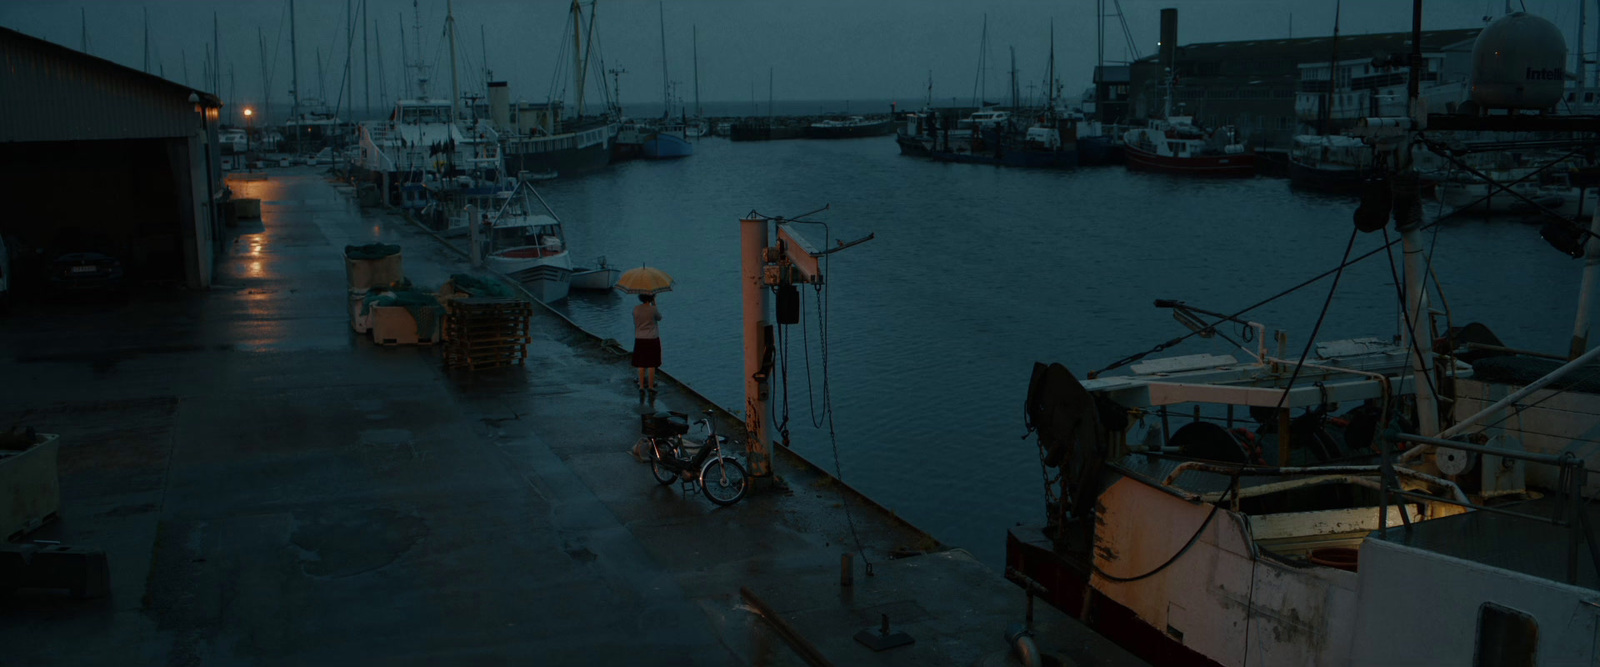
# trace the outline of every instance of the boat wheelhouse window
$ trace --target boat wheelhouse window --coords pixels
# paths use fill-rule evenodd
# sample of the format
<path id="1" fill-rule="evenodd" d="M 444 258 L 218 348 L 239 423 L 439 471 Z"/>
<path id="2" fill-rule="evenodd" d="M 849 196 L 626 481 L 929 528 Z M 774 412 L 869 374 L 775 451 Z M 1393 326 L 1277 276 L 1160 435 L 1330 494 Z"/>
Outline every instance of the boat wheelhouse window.
<path id="1" fill-rule="evenodd" d="M 511 227 L 499 227 L 495 228 L 494 241 L 498 244 L 509 244 L 520 245 L 526 243 L 529 230 L 529 228 L 521 226 L 513 226 Z"/>
<path id="2" fill-rule="evenodd" d="M 1536 620 L 1528 614 L 1487 601 L 1480 608 L 1473 667 L 1533 667 L 1537 661 L 1538 628 Z"/>

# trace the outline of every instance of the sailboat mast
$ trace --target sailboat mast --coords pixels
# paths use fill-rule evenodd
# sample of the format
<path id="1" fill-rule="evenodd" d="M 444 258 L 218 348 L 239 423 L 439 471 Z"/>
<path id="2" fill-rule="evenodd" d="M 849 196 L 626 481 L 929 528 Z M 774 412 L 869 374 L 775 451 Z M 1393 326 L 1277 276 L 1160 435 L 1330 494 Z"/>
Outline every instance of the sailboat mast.
<path id="1" fill-rule="evenodd" d="M 578 0 L 573 0 L 570 13 L 572 18 L 573 38 L 573 64 L 575 96 L 576 104 L 575 108 L 576 116 L 581 118 L 584 111 L 584 93 L 583 68 L 581 7 Z"/>
<path id="2" fill-rule="evenodd" d="M 457 47 L 455 25 L 453 17 L 453 0 L 447 3 L 447 11 L 446 26 L 450 52 L 451 82 L 451 88 L 452 94 L 450 107 L 452 125 L 459 121 L 458 109 L 460 96 L 456 52 Z"/>
<path id="3" fill-rule="evenodd" d="M 406 44 L 404 37 L 403 13 L 397 13 L 398 32 L 400 39 L 400 51 L 402 66 L 402 90 L 399 95 L 402 97 L 409 97 L 411 88 L 410 78 L 406 71 L 409 61 Z"/>
<path id="4" fill-rule="evenodd" d="M 344 84 L 341 88 L 342 106 L 351 119 L 355 118 L 352 112 L 354 97 L 353 93 L 354 83 L 352 75 L 353 59 L 354 16 L 353 5 L 353 0 L 346 0 L 347 17 L 346 34 L 347 56 L 343 74 Z"/>
<path id="5" fill-rule="evenodd" d="M 221 93 L 221 79 L 220 44 L 217 13 L 213 13 L 213 22 L 214 34 L 212 46 L 213 47 L 211 63 L 212 78 L 211 82 L 213 93 Z"/>
<path id="6" fill-rule="evenodd" d="M 298 121 L 300 116 L 299 105 L 300 100 L 298 79 L 298 75 L 295 6 L 295 0 L 289 0 L 292 84 L 291 91 L 292 106 L 291 119 L 295 121 L 295 143 L 296 151 L 300 150 L 300 139 L 301 125 Z"/>
<path id="7" fill-rule="evenodd" d="M 267 114 L 270 108 L 270 95 L 269 74 L 262 28 L 258 24 L 258 50 L 261 73 L 260 80 L 262 84 L 261 97 L 261 114 Z M 263 115 L 261 120 L 266 121 L 267 117 Z"/>
<path id="8" fill-rule="evenodd" d="M 670 116 L 671 92 L 668 72 L 667 55 L 665 44 L 664 17 L 664 12 L 663 3 L 658 1 L 658 14 L 660 22 L 663 75 L 664 101 L 664 118 Z"/>
<path id="9" fill-rule="evenodd" d="M 367 0 L 361 0 L 360 8 L 363 36 L 363 64 L 364 104 L 368 114 L 371 110 L 371 79 L 369 42 L 372 30 L 367 10 Z"/>
<path id="10" fill-rule="evenodd" d="M 586 97 L 587 71 L 590 58 L 593 54 L 593 43 L 596 26 L 597 16 L 598 0 L 593 0 L 590 5 L 591 9 L 587 34 L 584 45 L 584 54 L 579 74 L 580 82 L 580 100 Z M 604 78 L 602 69 L 600 93 L 604 96 Z M 598 65 L 603 68 L 604 64 L 603 59 Z"/>
<path id="11" fill-rule="evenodd" d="M 1010 84 L 1011 106 L 1013 110 L 1019 109 L 1019 92 L 1017 80 L 1017 73 L 1015 61 L 1015 50 L 1013 45 L 1010 49 Z"/>
<path id="12" fill-rule="evenodd" d="M 385 104 L 387 99 L 385 69 L 381 46 L 381 30 L 377 28 L 376 22 L 373 22 L 372 29 L 376 56 L 379 63 L 378 74 L 378 80 L 380 104 Z"/>
<path id="13" fill-rule="evenodd" d="M 88 54 L 88 39 L 86 19 L 86 8 L 80 8 L 81 28 L 81 51 Z M 1580 52 L 1582 42 L 1580 37 Z M 1581 25 L 1580 32 L 1581 34 Z"/>
<path id="14" fill-rule="evenodd" d="M 693 26 L 692 31 L 693 59 L 694 75 L 694 91 L 696 106 L 696 119 L 703 116 L 698 78 L 698 59 L 697 36 L 697 26 Z"/>
<path id="15" fill-rule="evenodd" d="M 1327 135 L 1333 113 L 1336 97 L 1338 61 L 1338 43 L 1342 0 L 1336 2 L 1335 22 L 1332 35 L 1329 80 L 1329 85 L 1323 110 L 1319 115 L 1318 135 Z"/>
<path id="16" fill-rule="evenodd" d="M 150 73 L 150 56 L 149 41 L 148 18 L 148 10 L 146 6 L 144 9 L 144 37 L 143 60 L 143 72 Z M 291 23 L 292 21 L 292 0 L 291 1 Z"/>
<path id="17" fill-rule="evenodd" d="M 1577 42 L 1575 70 L 1577 85 L 1580 89 L 1587 85 L 1585 62 L 1585 39 L 1584 35 L 1587 19 L 1587 5 L 1589 0 L 1578 0 Z"/>
<path id="18" fill-rule="evenodd" d="M 1049 68 L 1046 83 L 1049 88 L 1047 96 L 1048 106 L 1053 112 L 1056 106 L 1056 102 L 1055 98 L 1056 92 L 1054 40 L 1053 17 L 1050 24 L 1050 37 Z"/>

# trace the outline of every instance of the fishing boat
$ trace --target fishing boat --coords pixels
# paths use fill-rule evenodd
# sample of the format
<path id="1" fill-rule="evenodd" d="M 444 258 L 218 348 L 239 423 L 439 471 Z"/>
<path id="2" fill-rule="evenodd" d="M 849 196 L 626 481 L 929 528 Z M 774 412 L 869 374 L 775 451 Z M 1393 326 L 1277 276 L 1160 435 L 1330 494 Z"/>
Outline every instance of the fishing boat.
<path id="1" fill-rule="evenodd" d="M 806 137 L 814 139 L 836 139 L 883 136 L 894 132 L 895 128 L 890 119 L 868 119 L 861 116 L 852 116 L 842 119 L 831 119 L 819 121 L 809 125 L 806 130 Z"/>
<path id="2" fill-rule="evenodd" d="M 1405 271 L 1396 281 L 1404 328 L 1402 337 L 1318 342 L 1292 353 L 1287 335 L 1242 317 L 1258 305 L 1229 315 L 1176 301 L 1156 301 L 1190 332 L 1091 373 L 1076 374 L 1060 364 L 1036 364 L 1027 394 L 1026 425 L 1036 435 L 1045 488 L 1044 523 L 1008 530 L 1006 576 L 1156 665 L 1590 665 L 1600 661 L 1600 507 L 1591 502 L 1600 468 L 1600 387 L 1593 384 L 1600 348 L 1589 349 L 1589 307 L 1600 281 L 1600 249 L 1571 224 L 1540 234 L 1571 256 L 1587 255 L 1571 349 L 1564 354 L 1533 354 L 1511 349 L 1478 323 L 1434 331 L 1426 245 L 1415 153 L 1430 149 L 1460 168 L 1461 159 L 1415 132 L 1386 133 L 1374 126 L 1370 136 L 1389 137 L 1396 164 L 1413 165 L 1382 183 L 1394 199 L 1355 217 L 1358 231 L 1375 232 L 1393 222 Z M 1227 339 L 1230 353 L 1148 356 L 1194 337 Z M 1454 121 L 1465 128 L 1479 118 L 1465 114 Z"/>
<path id="3" fill-rule="evenodd" d="M 667 122 L 651 129 L 645 136 L 640 146 L 639 155 L 646 159 L 672 159 L 692 156 L 694 152 L 693 144 L 689 142 L 683 124 Z"/>
<path id="4" fill-rule="evenodd" d="M 688 141 L 687 121 L 673 121 L 672 116 L 673 97 L 672 92 L 672 84 L 669 79 L 665 35 L 664 10 L 658 2 L 658 11 L 661 29 L 661 50 L 664 100 L 663 115 L 660 121 L 641 133 L 639 156 L 648 159 L 672 159 L 692 156 L 694 151 L 693 144 Z"/>
<path id="5" fill-rule="evenodd" d="M 573 269 L 560 220 L 531 186 L 520 182 L 515 189 L 501 198 L 501 206 L 488 214 L 492 227 L 489 237 L 489 251 L 484 258 L 486 266 L 523 284 L 534 298 L 546 303 L 560 301 L 568 296 Z M 542 208 L 536 210 L 532 204 L 536 200 Z"/>
<path id="6" fill-rule="evenodd" d="M 938 115 L 931 112 L 925 111 L 906 114 L 901 127 L 896 130 L 896 141 L 902 155 L 921 157 L 929 157 L 932 148 L 937 142 Z"/>
<path id="7" fill-rule="evenodd" d="M 581 267 L 574 267 L 570 279 L 570 285 L 572 289 L 598 291 L 609 291 L 614 288 L 622 270 L 608 266 L 605 256 L 596 258 L 596 264 L 595 268 Z"/>
<path id="8" fill-rule="evenodd" d="M 600 115 L 586 115 L 587 76 L 590 59 L 593 54 L 594 17 L 592 12 L 588 23 L 587 40 L 578 38 L 586 32 L 582 8 L 577 0 L 570 4 L 571 27 L 573 31 L 572 54 L 575 103 L 569 107 L 558 100 L 550 100 L 547 104 L 511 103 L 509 87 L 505 81 L 492 81 L 487 84 L 488 112 L 495 128 L 503 137 L 506 168 L 512 172 L 548 173 L 571 176 L 598 171 L 610 165 L 619 130 L 617 109 L 613 108 Z"/>
<path id="9" fill-rule="evenodd" d="M 1288 173 L 1291 185 L 1311 190 L 1334 193 L 1355 193 L 1375 174 L 1374 150 L 1359 138 L 1339 135 L 1299 135 L 1294 137 L 1288 158 Z"/>
<path id="10" fill-rule="evenodd" d="M 1120 164 L 1124 162 L 1124 148 L 1122 142 L 1122 136 L 1125 131 L 1114 125 L 1109 125 L 1096 121 L 1087 121 L 1080 124 L 1077 141 L 1080 165 L 1093 166 Z"/>
<path id="11" fill-rule="evenodd" d="M 1152 119 L 1146 127 L 1130 129 L 1123 136 L 1125 164 L 1131 169 L 1200 176 L 1247 177 L 1255 175 L 1254 155 L 1239 141 L 1233 127 L 1223 127 L 1209 133 L 1195 125 L 1191 116 L 1175 116 L 1162 119 Z"/>

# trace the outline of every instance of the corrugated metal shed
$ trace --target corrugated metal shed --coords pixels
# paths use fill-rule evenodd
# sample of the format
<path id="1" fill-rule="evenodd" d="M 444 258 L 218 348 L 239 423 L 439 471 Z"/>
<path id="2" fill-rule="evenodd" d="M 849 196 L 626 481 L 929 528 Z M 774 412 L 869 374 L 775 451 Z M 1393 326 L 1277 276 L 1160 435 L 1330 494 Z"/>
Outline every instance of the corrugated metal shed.
<path id="1" fill-rule="evenodd" d="M 0 28 L 0 142 L 68 141 L 178 137 L 192 136 L 203 121 L 188 98 L 197 94 L 207 107 L 221 107 L 217 96 L 9 29 Z"/>

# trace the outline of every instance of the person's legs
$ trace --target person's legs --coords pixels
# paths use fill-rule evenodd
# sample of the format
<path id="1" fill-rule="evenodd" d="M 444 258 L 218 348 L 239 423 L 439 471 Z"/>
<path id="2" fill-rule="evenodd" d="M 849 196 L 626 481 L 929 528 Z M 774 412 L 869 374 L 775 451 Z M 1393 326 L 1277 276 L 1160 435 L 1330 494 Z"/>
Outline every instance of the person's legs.
<path id="1" fill-rule="evenodd" d="M 647 387 L 651 392 L 656 390 L 655 372 L 656 368 L 652 367 L 647 369 L 643 369 L 648 379 Z"/>

